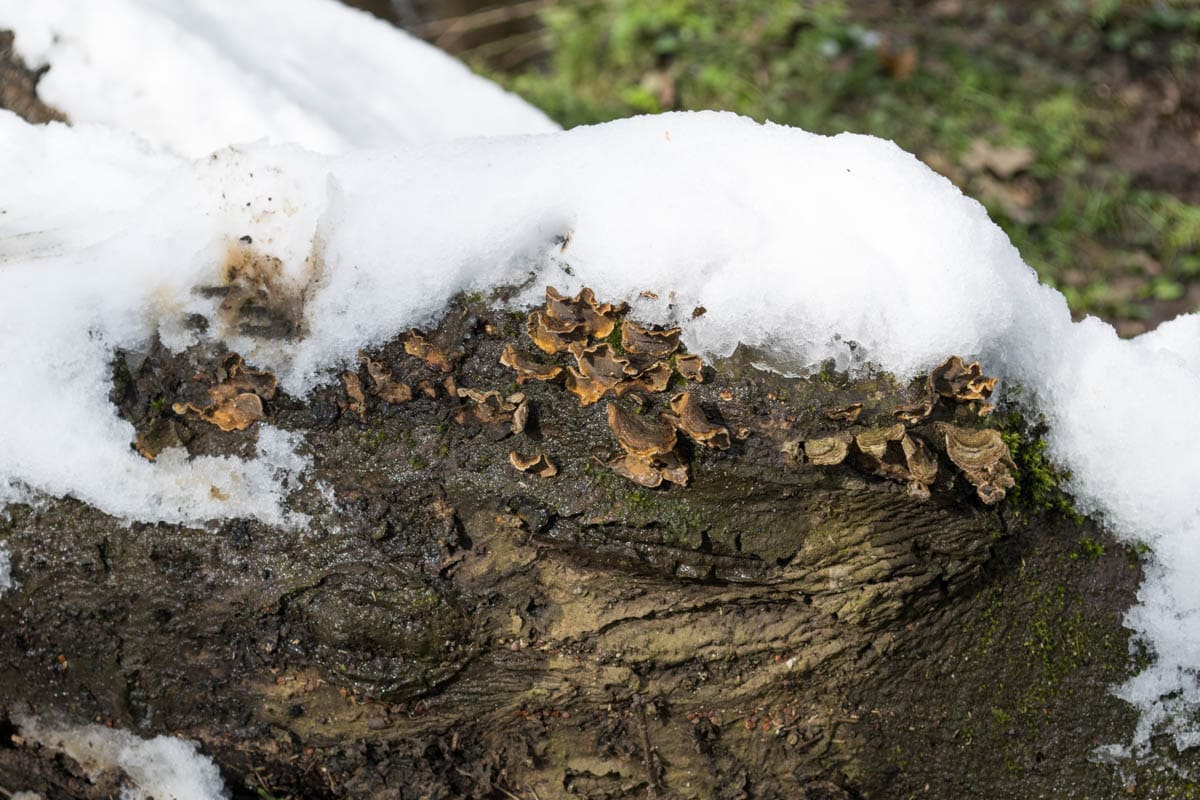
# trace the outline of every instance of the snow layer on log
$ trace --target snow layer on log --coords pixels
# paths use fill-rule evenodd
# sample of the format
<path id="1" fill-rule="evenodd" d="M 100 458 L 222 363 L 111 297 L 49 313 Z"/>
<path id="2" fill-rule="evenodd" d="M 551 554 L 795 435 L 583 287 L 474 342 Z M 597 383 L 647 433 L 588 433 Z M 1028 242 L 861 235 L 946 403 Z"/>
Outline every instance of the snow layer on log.
<path id="1" fill-rule="evenodd" d="M 51 66 L 37 88 L 41 97 L 77 122 L 97 122 L 132 131 L 157 146 L 196 158 L 236 141 L 296 142 L 320 152 L 433 141 L 462 136 L 548 132 L 558 127 L 532 105 L 471 72 L 454 58 L 372 16 L 330 0 L 105 0 L 0 0 L 0 27 L 15 30 L 15 49 L 31 67 Z"/>
<path id="2" fill-rule="evenodd" d="M 284 486 L 304 465 L 289 434 L 263 426 L 256 460 L 166 458 L 151 465 L 128 448 L 133 432 L 108 403 L 109 361 L 117 348 L 136 352 L 156 331 L 174 348 L 203 335 L 222 339 L 255 366 L 272 370 L 291 393 L 302 394 L 352 362 L 358 349 L 429 321 L 454 292 L 527 282 L 530 300 L 548 283 L 570 292 L 586 284 L 606 299 L 630 301 L 641 318 L 680 323 L 691 352 L 726 355 L 740 342 L 770 350 L 780 368 L 803 368 L 830 358 L 849 370 L 875 363 L 902 376 L 917 376 L 951 353 L 982 359 L 1004 379 L 1019 382 L 1050 424 L 1051 454 L 1071 470 L 1077 499 L 1129 540 L 1148 542 L 1158 557 L 1129 621 L 1156 650 L 1159 662 L 1120 691 L 1146 709 L 1140 738 L 1199 707 L 1195 671 L 1200 652 L 1200 500 L 1193 483 L 1200 466 L 1200 429 L 1190 403 L 1200 392 L 1196 317 L 1184 317 L 1154 333 L 1126 342 L 1099 319 L 1073 323 L 1062 295 L 1042 284 L 979 204 L 889 142 L 859 135 L 819 136 L 715 112 L 639 118 L 549 135 L 453 141 L 421 147 L 324 157 L 292 147 L 244 146 L 193 163 L 147 152 L 135 141 L 94 126 L 31 128 L 11 115 L 0 115 L 0 174 L 21 176 L 0 188 L 0 366 L 9 387 L 0 400 L 0 501 L 29 497 L 29 490 L 78 497 L 120 517 L 183 521 L 245 514 L 281 522 Z M 231 256 L 271 264 L 272 295 L 298 319 L 299 340 L 259 340 L 242 335 L 199 288 L 221 285 Z M 211 320 L 205 335 L 181 324 L 189 313 Z M 1174 728 L 1180 745 L 1200 743 L 1192 726 Z"/>

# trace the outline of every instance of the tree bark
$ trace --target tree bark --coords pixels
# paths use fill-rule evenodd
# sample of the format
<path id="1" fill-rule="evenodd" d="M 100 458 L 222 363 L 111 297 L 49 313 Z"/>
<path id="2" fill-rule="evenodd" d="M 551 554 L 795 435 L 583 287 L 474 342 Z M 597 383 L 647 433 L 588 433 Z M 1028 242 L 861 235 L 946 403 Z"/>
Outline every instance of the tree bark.
<path id="1" fill-rule="evenodd" d="M 304 434 L 315 465 L 288 503 L 311 521 L 290 531 L 239 518 L 203 528 L 122 523 L 69 498 L 10 508 L 1 528 L 20 586 L 0 597 L 0 707 L 10 714 L 0 751 L 0 788 L 61 796 L 111 796 L 120 775 L 89 782 L 79 765 L 20 738 L 21 715 L 109 724 L 146 736 L 167 733 L 195 739 L 218 761 L 235 796 L 378 797 L 1029 797 L 1068 779 L 1102 797 L 1123 779 L 1089 758 L 1096 743 L 1127 739 L 1133 715 L 1102 695 L 1129 670 L 1120 612 L 1131 603 L 1139 572 L 1127 553 L 1090 527 L 984 504 L 944 455 L 931 498 L 917 500 L 902 485 L 849 466 L 801 463 L 796 441 L 893 423 L 892 409 L 919 399 L 923 386 L 900 385 L 885 375 L 853 380 L 827 372 L 794 380 L 756 369 L 741 352 L 694 384 L 675 377 L 670 392 L 642 394 L 645 418 L 684 389 L 735 436 L 726 452 L 686 444 L 691 482 L 650 490 L 617 476 L 607 465 L 621 450 L 605 419 L 605 401 L 585 408 L 557 382 L 522 385 L 533 413 L 523 432 L 481 413 L 456 387 L 515 392 L 514 373 L 498 361 L 506 344 L 531 349 L 521 316 L 463 300 L 427 338 L 453 365 L 450 373 L 407 353 L 401 338 L 367 355 L 415 394 L 410 402 L 386 403 L 366 366 L 302 399 L 279 395 L 265 403 L 268 422 Z M 149 442 L 163 435 L 194 453 L 252 453 L 256 428 L 229 432 L 172 408 L 198 374 L 214 374 L 225 353 L 200 347 L 179 355 L 158 348 L 117 360 L 112 398 Z M 559 469 L 553 478 L 520 472 L 508 462 L 510 451 L 546 453 Z M 1081 535 L 1105 546 L 1098 558 L 1075 558 Z M 836 422 L 826 412 L 863 402 L 861 419 Z"/>

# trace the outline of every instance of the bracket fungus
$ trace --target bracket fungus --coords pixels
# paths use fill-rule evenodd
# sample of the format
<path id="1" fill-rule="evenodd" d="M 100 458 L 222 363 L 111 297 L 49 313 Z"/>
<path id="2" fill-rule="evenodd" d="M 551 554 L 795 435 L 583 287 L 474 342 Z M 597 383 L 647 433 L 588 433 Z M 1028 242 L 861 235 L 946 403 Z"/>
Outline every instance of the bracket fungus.
<path id="1" fill-rule="evenodd" d="M 657 488 L 664 480 L 685 486 L 689 477 L 687 464 L 674 449 L 677 443 L 676 429 L 664 415 L 651 419 L 634 414 L 613 403 L 609 403 L 607 409 L 609 427 L 625 452 L 624 456 L 608 463 L 609 468 L 619 475 L 649 488 Z"/>
<path id="2" fill-rule="evenodd" d="M 366 409 L 365 396 L 359 375 L 355 372 L 347 371 L 342 376 L 347 399 L 344 405 L 344 409 L 356 414 L 361 422 L 366 422 Z"/>
<path id="3" fill-rule="evenodd" d="M 814 438 L 803 442 L 804 454 L 810 463 L 821 466 L 828 466 L 840 464 L 848 457 L 850 444 L 853 440 L 853 435 L 847 431 L 829 436 Z"/>
<path id="4" fill-rule="evenodd" d="M 671 407 L 674 414 L 667 419 L 680 431 L 697 443 L 712 449 L 727 450 L 730 446 L 730 434 L 725 426 L 712 423 L 697 403 L 688 392 L 682 392 L 671 399 Z"/>
<path id="5" fill-rule="evenodd" d="M 944 444 L 947 455 L 976 488 L 978 496 L 985 504 L 992 505 L 1004 498 L 1006 491 L 1016 485 L 1012 474 L 1016 467 L 1008 447 L 998 431 L 991 429 L 968 429 L 944 423 L 937 423 L 934 428 Z"/>
<path id="6" fill-rule="evenodd" d="M 510 463 L 513 467 L 522 472 L 531 473 L 543 478 L 555 477 L 558 473 L 558 468 L 544 452 L 540 451 L 532 458 L 526 459 L 515 451 L 510 451 L 509 458 Z"/>
<path id="7" fill-rule="evenodd" d="M 984 376 L 979 362 L 964 363 L 956 354 L 930 371 L 925 383 L 925 396 L 914 403 L 897 407 L 892 413 L 907 424 L 916 424 L 928 418 L 933 412 L 939 400 L 943 398 L 961 403 L 978 402 L 977 414 L 981 417 L 989 415 L 995 407 L 985 402 L 993 391 L 997 382 L 997 378 Z"/>
<path id="8" fill-rule="evenodd" d="M 265 416 L 262 400 L 274 398 L 277 388 L 277 379 L 267 372 L 248 369 L 240 355 L 234 353 L 227 356 L 216 371 L 214 384 L 206 388 L 203 396 L 193 400 L 173 403 L 172 410 L 182 416 L 189 412 L 225 431 L 244 430 Z"/>
<path id="9" fill-rule="evenodd" d="M 516 371 L 516 378 L 518 385 L 522 385 L 528 380 L 533 380 L 546 382 L 553 381 L 563 372 L 562 367 L 555 365 L 547 365 L 536 361 L 517 350 L 512 344 L 505 346 L 500 358 L 500 363 Z"/>
<path id="10" fill-rule="evenodd" d="M 405 352 L 424 361 L 430 366 L 445 372 L 453 372 L 453 360 L 450 354 L 426 340 L 423 334 L 416 330 L 411 330 L 404 344 Z"/>
<path id="11" fill-rule="evenodd" d="M 469 400 L 471 404 L 467 407 L 459 410 L 454 417 L 455 421 L 460 424 L 472 422 L 497 428 L 507 425 L 510 432 L 515 435 L 524 432 L 530 413 L 529 401 L 524 393 L 515 393 L 504 398 L 497 390 L 481 391 L 469 388 L 456 388 L 456 394 L 460 398 Z"/>
<path id="12" fill-rule="evenodd" d="M 862 413 L 864 406 L 862 402 L 855 402 L 846 406 L 827 410 L 823 413 L 827 420 L 850 423 L 856 422 Z"/>
<path id="13" fill-rule="evenodd" d="M 625 304 L 615 305 L 608 303 L 600 304 L 596 302 L 593 291 L 585 286 L 575 297 L 565 297 L 552 287 L 546 286 L 546 315 L 565 323 L 577 323 L 586 336 L 602 339 L 610 335 L 614 329 L 619 316 L 629 309 Z"/>
<path id="14" fill-rule="evenodd" d="M 359 356 L 360 360 L 365 366 L 374 387 L 373 393 L 385 402 L 392 404 L 399 404 L 412 400 L 413 394 L 411 386 L 395 379 L 382 362 L 372 360 L 365 354 L 360 352 Z"/>
<path id="15" fill-rule="evenodd" d="M 658 326 L 644 326 L 630 320 L 623 320 L 621 324 L 621 345 L 627 352 L 656 359 L 666 359 L 678 349 L 682 329 L 677 327 L 669 328 Z"/>
<path id="16" fill-rule="evenodd" d="M 584 323 L 559 320 L 540 310 L 535 310 L 529 314 L 526 326 L 527 332 L 534 344 L 545 353 L 552 354 L 566 352 L 572 344 L 585 344 L 588 338 Z"/>
<path id="17" fill-rule="evenodd" d="M 686 380 L 700 383 L 704 382 L 703 363 L 700 356 L 692 354 L 677 354 L 675 358 L 675 367 L 678 373 Z"/>

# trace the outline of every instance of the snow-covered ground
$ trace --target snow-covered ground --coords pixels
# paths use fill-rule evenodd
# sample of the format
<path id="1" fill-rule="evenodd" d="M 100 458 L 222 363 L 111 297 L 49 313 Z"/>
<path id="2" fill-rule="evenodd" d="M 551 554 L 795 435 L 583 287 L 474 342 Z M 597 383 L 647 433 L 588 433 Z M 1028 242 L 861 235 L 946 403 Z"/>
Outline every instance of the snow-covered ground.
<path id="1" fill-rule="evenodd" d="M 327 1 L 308 0 L 257 49 L 231 30 L 267 19 L 267 0 L 119 1 L 110 6 L 139 24 L 155 58 L 189 76 L 202 65 L 203 116 L 145 75 L 145 66 L 102 54 L 123 31 L 105 28 L 85 3 L 0 1 L 0 26 L 16 24 L 18 49 L 34 64 L 51 59 L 46 96 L 82 125 L 34 127 L 0 113 L 0 368 L 10 390 L 0 395 L 0 503 L 46 494 L 75 496 L 122 518 L 193 523 L 240 514 L 288 524 L 281 500 L 307 463 L 296 436 L 264 425 L 254 461 L 162 455 L 153 465 L 129 450 L 133 431 L 108 402 L 109 361 L 116 348 L 137 352 L 155 333 L 180 348 L 198 336 L 180 323 L 188 313 L 210 318 L 209 334 L 278 375 L 287 391 L 303 394 L 352 361 L 357 349 L 428 321 L 453 293 L 526 280 L 633 302 L 645 317 L 671 318 L 665 304 L 638 298 L 640 291 L 676 292 L 676 308 L 707 307 L 707 315 L 681 321 L 689 349 L 726 355 L 738 342 L 768 348 L 782 368 L 813 366 L 830 357 L 851 370 L 871 363 L 913 377 L 951 353 L 984 360 L 988 370 L 1024 387 L 1025 396 L 1049 421 L 1051 454 L 1072 471 L 1077 500 L 1127 540 L 1150 544 L 1156 556 L 1127 623 L 1156 650 L 1157 662 L 1118 691 L 1142 709 L 1137 745 L 1158 729 L 1172 732 L 1180 746 L 1200 745 L 1200 729 L 1187 721 L 1200 707 L 1200 493 L 1200 424 L 1190 405 L 1200 393 L 1200 317 L 1188 315 L 1130 341 L 1096 318 L 1072 324 L 1064 298 L 1039 281 L 981 206 L 892 143 L 857 135 L 825 137 L 717 113 L 668 114 L 559 133 L 516 98 L 491 91 L 505 125 L 460 121 L 480 85 L 453 70 L 432 105 L 414 101 L 406 113 L 388 117 L 376 94 L 394 69 L 402 107 L 410 98 L 412 68 L 433 84 L 445 58 L 424 49 L 416 67 L 382 52 L 417 45 Z M 307 338 L 288 344 L 248 339 L 224 328 L 213 303 L 194 289 L 219 283 L 221 264 L 242 235 L 281 263 L 280 298 L 303 298 Z M 370 28 L 355 58 L 324 65 L 320 82 L 303 78 L 297 41 Z M 521 135 L 453 138 L 464 131 Z M 84 64 L 104 75 L 91 84 Z"/>

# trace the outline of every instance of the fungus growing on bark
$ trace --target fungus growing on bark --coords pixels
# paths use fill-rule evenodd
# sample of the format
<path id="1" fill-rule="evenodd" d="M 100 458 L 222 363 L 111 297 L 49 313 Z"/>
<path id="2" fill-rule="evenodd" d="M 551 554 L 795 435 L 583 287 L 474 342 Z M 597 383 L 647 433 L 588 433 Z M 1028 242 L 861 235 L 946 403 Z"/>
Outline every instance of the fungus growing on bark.
<path id="1" fill-rule="evenodd" d="M 665 391 L 669 383 L 672 372 L 670 366 L 665 362 L 659 361 L 640 371 L 633 377 L 621 382 L 614 387 L 614 391 L 619 397 L 630 391 L 639 390 L 654 393 Z"/>
<path id="2" fill-rule="evenodd" d="M 444 372 L 449 372 L 453 371 L 452 357 L 442 349 L 429 342 L 419 331 L 412 330 L 406 340 L 404 345 L 406 353 L 422 360 L 431 366 Z"/>
<path id="3" fill-rule="evenodd" d="M 625 304 L 615 305 L 609 303 L 597 304 L 592 289 L 584 287 L 575 297 L 564 297 L 553 288 L 547 285 L 545 294 L 546 298 L 546 314 L 555 319 L 567 323 L 578 323 L 585 334 L 593 338 L 602 339 L 610 335 L 615 327 L 619 315 L 625 312 L 628 308 Z"/>
<path id="4" fill-rule="evenodd" d="M 656 326 L 644 326 L 629 320 L 623 320 L 621 324 L 621 342 L 623 349 L 630 353 L 657 359 L 666 359 L 678 349 L 681 329 Z"/>
<path id="5" fill-rule="evenodd" d="M 361 362 L 365 365 L 374 387 L 373 393 L 387 403 L 398 404 L 411 400 L 413 396 L 412 389 L 408 384 L 396 380 L 390 373 L 382 362 L 372 360 L 361 351 L 359 357 Z"/>
<path id="6" fill-rule="evenodd" d="M 823 414 L 828 420 L 841 422 L 854 423 L 858 419 L 862 412 L 864 403 L 856 402 L 844 407 L 826 410 Z"/>
<path id="7" fill-rule="evenodd" d="M 566 352 L 572 344 L 586 343 L 588 336 L 583 324 L 578 322 L 564 321 L 553 318 L 543 311 L 535 310 L 529 314 L 526 326 L 527 333 L 536 346 L 544 352 L 551 354 Z"/>
<path id="8" fill-rule="evenodd" d="M 936 430 L 944 445 L 948 457 L 976 488 L 978 496 L 986 504 L 991 505 L 1004 498 L 1007 490 L 1016 485 L 1011 473 L 1017 469 L 1007 445 L 998 431 L 990 429 L 968 429 L 944 423 L 937 423 Z"/>
<path id="9" fill-rule="evenodd" d="M 459 398 L 471 400 L 471 405 L 458 411 L 454 418 L 457 423 L 464 424 L 473 421 L 483 425 L 499 428 L 506 424 L 513 435 L 523 433 L 528 420 L 529 411 L 528 398 L 522 393 L 514 393 L 506 398 L 495 390 L 482 391 L 469 388 L 458 388 L 456 392 Z"/>
<path id="10" fill-rule="evenodd" d="M 966 364 L 956 355 L 949 358 L 930 372 L 925 383 L 925 396 L 915 403 L 897 407 L 893 413 L 907 424 L 919 423 L 931 415 L 941 397 L 959 402 L 979 402 L 977 412 L 980 417 L 987 416 L 995 407 L 985 402 L 994 389 L 997 379 L 983 376 L 979 361 Z"/>
<path id="11" fill-rule="evenodd" d="M 809 462 L 816 465 L 825 466 L 840 464 L 846 459 L 849 453 L 849 448 L 854 436 L 848 432 L 841 432 L 829 436 L 810 439 L 803 443 L 805 456 Z"/>
<path id="12" fill-rule="evenodd" d="M 621 446 L 625 451 L 625 455 L 608 463 L 609 468 L 619 475 L 648 488 L 657 488 L 664 480 L 685 486 L 689 477 L 687 463 L 674 451 L 677 440 L 675 429 L 663 415 L 654 420 L 636 415 L 613 403 L 609 403 L 607 411 L 609 425 Z"/>
<path id="13" fill-rule="evenodd" d="M 861 431 L 854 436 L 854 442 L 859 453 L 877 461 L 882 461 L 887 452 L 888 446 L 891 442 L 899 442 L 905 435 L 905 429 L 902 424 L 898 423 L 884 428 L 874 428 Z"/>
<path id="14" fill-rule="evenodd" d="M 702 359 L 698 355 L 690 354 L 677 354 L 675 360 L 675 365 L 676 369 L 681 376 L 687 380 L 699 383 L 704 382 L 703 365 Z"/>
<path id="15" fill-rule="evenodd" d="M 712 449 L 727 450 L 730 445 L 729 431 L 725 426 L 712 423 L 697 403 L 688 392 L 682 392 L 671 399 L 671 407 L 675 415 L 667 418 L 676 428 L 697 443 Z"/>
<path id="16" fill-rule="evenodd" d="M 558 474 L 558 468 L 543 451 L 539 451 L 534 457 L 527 459 L 523 457 L 515 451 L 510 451 L 509 458 L 510 464 L 519 471 L 535 474 L 543 478 L 550 478 Z"/>
<path id="17" fill-rule="evenodd" d="M 653 419 L 631 413 L 615 403 L 609 403 L 607 407 L 607 417 L 609 426 L 622 448 L 629 454 L 646 457 L 662 454 L 673 450 L 677 441 L 675 428 L 669 421 L 661 417 Z"/>
<path id="18" fill-rule="evenodd" d="M 929 487 L 935 482 L 938 472 L 938 463 L 936 454 L 927 447 L 924 441 L 911 435 L 906 434 L 901 441 L 901 447 L 904 454 L 907 470 L 911 479 L 908 484 L 909 493 L 924 500 L 930 496 Z"/>
<path id="19" fill-rule="evenodd" d="M 522 385 L 528 380 L 534 380 L 548 382 L 557 378 L 563 371 L 560 366 L 543 364 L 534 360 L 517 350 L 513 345 L 509 344 L 503 350 L 500 359 L 502 365 L 509 367 L 515 371 L 518 385 Z"/>
<path id="20" fill-rule="evenodd" d="M 277 388 L 277 379 L 269 372 L 250 370 L 245 364 L 241 356 L 235 353 L 227 356 L 216 371 L 216 383 L 207 388 L 201 399 L 173 403 L 172 410 L 181 416 L 190 412 L 225 431 L 244 430 L 265 416 L 262 400 L 273 398 Z"/>
<path id="21" fill-rule="evenodd" d="M 985 401 L 991 394 L 998 379 L 983 376 L 979 361 L 964 365 L 960 356 L 951 356 L 948 360 L 930 372 L 929 382 L 931 387 L 940 396 L 962 402 L 973 401 Z"/>
<path id="22" fill-rule="evenodd" d="M 575 357 L 579 369 L 569 368 L 566 383 L 567 389 L 578 397 L 582 405 L 586 406 L 595 403 L 609 391 L 613 390 L 629 377 L 637 374 L 637 369 L 630 364 L 629 360 L 621 356 L 607 343 L 600 343 L 587 348 L 577 343 L 570 348 Z"/>
<path id="23" fill-rule="evenodd" d="M 356 372 L 346 371 L 342 376 L 347 399 L 343 408 L 358 415 L 360 421 L 365 422 L 366 411 L 365 404 L 365 397 L 359 376 Z"/>

